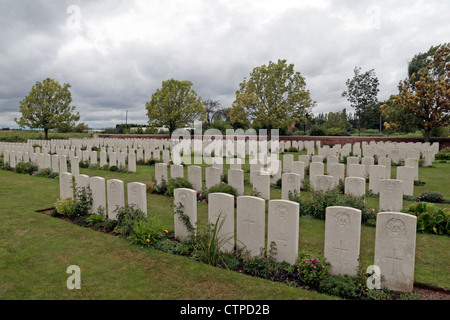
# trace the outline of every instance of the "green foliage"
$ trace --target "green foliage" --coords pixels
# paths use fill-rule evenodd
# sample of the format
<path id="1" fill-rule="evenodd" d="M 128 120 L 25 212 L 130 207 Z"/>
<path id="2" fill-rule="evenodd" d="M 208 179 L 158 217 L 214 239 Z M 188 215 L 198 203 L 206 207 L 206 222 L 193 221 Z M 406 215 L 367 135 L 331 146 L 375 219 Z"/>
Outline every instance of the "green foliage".
<path id="1" fill-rule="evenodd" d="M 48 139 L 48 130 L 57 128 L 64 124 L 68 124 L 73 126 L 74 122 L 80 119 L 79 113 L 75 113 L 75 107 L 70 105 L 72 101 L 71 94 L 69 90 L 70 86 L 68 83 L 61 86 L 57 81 L 47 78 L 40 82 L 36 82 L 29 93 L 20 103 L 20 110 L 21 116 L 19 119 L 15 118 L 15 122 L 21 127 L 36 128 L 40 128 L 44 129 L 45 139 Z"/>
<path id="2" fill-rule="evenodd" d="M 149 118 L 149 124 L 152 126 L 166 126 L 169 130 L 170 134 L 176 129 L 191 125 L 195 120 L 202 119 L 205 115 L 205 111 L 203 103 L 198 95 L 192 88 L 192 82 L 188 81 L 180 81 L 172 79 L 162 82 L 162 87 L 153 94 L 151 100 L 146 103 L 147 114 Z"/>
<path id="3" fill-rule="evenodd" d="M 408 212 L 417 216 L 417 231 L 420 232 L 435 234 L 440 235 L 450 235 L 450 215 L 445 210 L 441 209 L 435 208 L 433 203 L 419 202 L 419 203 L 412 205 L 408 208 Z"/>
<path id="4" fill-rule="evenodd" d="M 27 174 L 31 175 L 35 172 L 38 171 L 38 166 L 31 162 L 19 162 L 18 164 L 17 162 L 15 169 L 13 170 L 17 173 Z"/>
<path id="5" fill-rule="evenodd" d="M 329 272 L 330 264 L 323 255 L 321 251 L 318 251 L 317 254 L 311 255 L 310 253 L 304 252 L 299 254 L 298 263 L 297 267 L 300 280 L 305 284 L 310 285 L 314 287 L 318 287 L 320 281 L 327 277 Z"/>
<path id="6" fill-rule="evenodd" d="M 442 149 L 436 154 L 435 159 L 438 160 L 450 160 L 450 147 L 447 147 Z"/>
<path id="7" fill-rule="evenodd" d="M 293 195 L 289 200 L 297 202 L 300 204 L 300 216 L 309 216 L 316 219 L 325 220 L 326 208 L 330 206 L 345 206 L 358 209 L 362 211 L 362 222 L 364 223 L 373 218 L 374 213 L 366 208 L 364 197 L 357 197 L 340 193 L 340 188 L 334 188 L 325 192 L 321 191 L 315 191 L 305 196 Z"/>
<path id="8" fill-rule="evenodd" d="M 242 263 L 243 271 L 248 274 L 266 279 L 272 278 L 277 272 L 278 264 L 275 258 L 276 252 L 276 248 L 275 243 L 272 242 L 269 250 L 266 254 L 264 248 L 261 248 L 260 254 L 256 256 L 251 255 L 247 250 L 242 257 Z"/>
<path id="9" fill-rule="evenodd" d="M 235 196 L 233 197 L 237 197 L 237 190 L 227 184 L 223 183 L 220 183 L 206 190 L 206 199 L 208 199 L 208 194 L 218 192 L 225 193 Z"/>
<path id="10" fill-rule="evenodd" d="M 58 199 L 55 204 L 55 209 L 57 214 L 71 218 L 75 218 L 85 216 L 87 216 L 92 205 L 93 200 L 92 199 L 92 194 L 89 188 L 76 188 L 76 197 L 72 198 Z"/>
<path id="11" fill-rule="evenodd" d="M 95 230 L 102 226 L 103 226 L 104 222 L 105 222 L 105 218 L 103 215 L 99 214 L 91 214 L 86 218 L 86 222 L 87 226 L 92 226 Z"/>
<path id="12" fill-rule="evenodd" d="M 286 60 L 279 60 L 275 62 L 270 61 L 268 66 L 264 65 L 254 68 L 250 75 L 250 79 L 244 79 L 236 93 L 236 98 L 232 106 L 230 113 L 230 120 L 232 124 L 236 123 L 243 126 L 252 119 L 254 126 L 267 129 L 270 135 L 270 129 L 285 127 L 294 123 L 301 122 L 311 110 L 315 103 L 310 96 L 309 90 L 306 89 L 306 83 L 305 78 L 298 72 L 294 72 L 294 64 L 287 64 Z"/>
<path id="13" fill-rule="evenodd" d="M 166 190 L 164 194 L 168 196 L 173 196 L 174 192 L 175 189 L 180 188 L 187 188 L 192 189 L 192 184 L 186 179 L 179 177 L 178 178 L 170 179 L 169 179 Z"/>
<path id="14" fill-rule="evenodd" d="M 324 293 L 331 295 L 340 297 L 346 299 L 353 299 L 359 296 L 357 292 L 358 290 L 355 283 L 353 278 L 348 275 L 337 275 L 333 276 L 329 276 L 320 281 L 318 289 L 319 292 Z"/>
<path id="15" fill-rule="evenodd" d="M 321 125 L 312 125 L 310 129 L 310 135 L 313 136 L 325 136 L 325 131 Z"/>
<path id="16" fill-rule="evenodd" d="M 133 231 L 133 226 L 136 221 L 142 220 L 147 221 L 147 218 L 145 213 L 134 205 L 128 205 L 128 204 L 122 207 L 118 207 L 115 209 L 117 220 L 117 224 L 114 229 L 115 233 L 125 236 L 129 236 Z"/>
<path id="17" fill-rule="evenodd" d="M 157 215 L 149 215 L 146 220 L 144 219 L 140 219 L 133 222 L 132 230 L 129 236 L 129 240 L 133 243 L 142 245 L 147 246 L 151 246 L 161 239 L 165 236 L 163 224 L 161 218 Z"/>
<path id="18" fill-rule="evenodd" d="M 223 254 L 222 249 L 225 244 L 234 239 L 234 235 L 224 237 L 219 236 L 219 233 L 224 223 L 225 219 L 221 219 L 220 213 L 218 217 L 214 224 L 208 224 L 207 228 L 196 236 L 196 243 L 194 249 L 194 254 L 198 260 L 202 262 L 214 266 L 218 266 L 220 262 L 221 264 L 226 266 L 226 262 L 223 258 Z"/>
<path id="19" fill-rule="evenodd" d="M 59 173 L 57 172 L 52 172 L 52 170 L 48 168 L 43 168 L 33 174 L 31 174 L 35 176 L 47 178 L 54 179 L 59 177 Z"/>
<path id="20" fill-rule="evenodd" d="M 429 192 L 427 193 L 423 193 L 419 195 L 418 201 L 428 202 L 435 203 L 442 203 L 444 200 L 442 195 L 438 193 L 434 192 Z"/>

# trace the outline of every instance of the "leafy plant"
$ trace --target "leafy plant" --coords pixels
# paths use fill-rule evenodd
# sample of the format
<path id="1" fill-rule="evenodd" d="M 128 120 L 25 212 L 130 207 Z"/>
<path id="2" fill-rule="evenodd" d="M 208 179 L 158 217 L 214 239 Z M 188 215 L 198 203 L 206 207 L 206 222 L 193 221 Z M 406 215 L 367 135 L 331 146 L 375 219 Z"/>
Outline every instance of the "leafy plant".
<path id="1" fill-rule="evenodd" d="M 420 201 L 435 203 L 442 203 L 443 201 L 444 200 L 442 195 L 438 193 L 434 192 L 431 192 L 427 193 L 421 193 L 418 199 Z"/>
<path id="2" fill-rule="evenodd" d="M 329 276 L 320 281 L 318 289 L 319 292 L 347 299 L 353 299 L 358 297 L 357 288 L 354 280 L 352 276 L 346 275 L 336 275 L 332 276 Z"/>
<path id="3" fill-rule="evenodd" d="M 269 252 L 265 252 L 264 248 L 261 248 L 260 254 L 256 256 L 251 256 L 250 252 L 246 251 L 243 256 L 242 261 L 243 270 L 245 273 L 263 278 L 268 279 L 272 278 L 276 273 L 278 268 L 278 264 L 275 258 L 276 252 L 276 246 L 273 241 L 270 246 Z"/>
<path id="4" fill-rule="evenodd" d="M 221 219 L 220 213 L 215 223 L 208 225 L 205 231 L 197 235 L 196 239 L 197 241 L 195 247 L 194 252 L 198 259 L 204 263 L 214 266 L 218 266 L 219 262 L 226 267 L 226 262 L 223 258 L 223 252 L 222 250 L 224 245 L 234 238 L 234 235 L 226 237 L 220 237 L 219 234 L 220 230 L 222 227 L 225 219 Z"/>
<path id="5" fill-rule="evenodd" d="M 450 216 L 447 212 L 442 209 L 435 208 L 433 203 L 420 202 L 409 206 L 408 212 L 417 216 L 417 231 L 422 232 L 435 234 L 440 235 L 450 235 Z"/>
<path id="6" fill-rule="evenodd" d="M 163 238 L 165 234 L 163 224 L 160 217 L 157 215 L 149 215 L 145 221 L 145 219 L 141 219 L 133 222 L 132 231 L 128 239 L 133 243 L 142 245 L 151 246 L 155 244 L 159 240 Z"/>
<path id="7" fill-rule="evenodd" d="M 192 184 L 187 180 L 183 178 L 179 177 L 180 178 L 170 179 L 169 179 L 165 193 L 165 195 L 169 196 L 173 196 L 174 192 L 175 189 L 180 188 L 187 188 L 192 189 Z"/>
<path id="8" fill-rule="evenodd" d="M 208 194 L 218 192 L 225 193 L 235 196 L 233 197 L 237 197 L 237 190 L 231 186 L 227 184 L 223 183 L 220 183 L 206 190 L 206 199 L 208 199 Z"/>
<path id="9" fill-rule="evenodd" d="M 133 226 L 134 222 L 141 220 L 146 221 L 147 218 L 145 213 L 134 205 L 128 205 L 128 204 L 124 206 L 116 208 L 117 218 L 117 224 L 114 229 L 114 232 L 125 236 L 129 236 L 133 231 Z"/>
<path id="10" fill-rule="evenodd" d="M 20 173 L 32 175 L 34 172 L 38 171 L 38 168 L 34 163 L 30 162 L 19 162 L 18 164 L 17 162 L 15 169 L 13 170 L 17 173 Z"/>
<path id="11" fill-rule="evenodd" d="M 321 251 L 318 251 L 317 255 L 312 256 L 308 253 L 304 252 L 298 259 L 298 267 L 297 265 L 300 280 L 304 283 L 310 285 L 314 287 L 318 287 L 320 281 L 324 279 L 328 276 L 330 264 L 323 255 Z"/>

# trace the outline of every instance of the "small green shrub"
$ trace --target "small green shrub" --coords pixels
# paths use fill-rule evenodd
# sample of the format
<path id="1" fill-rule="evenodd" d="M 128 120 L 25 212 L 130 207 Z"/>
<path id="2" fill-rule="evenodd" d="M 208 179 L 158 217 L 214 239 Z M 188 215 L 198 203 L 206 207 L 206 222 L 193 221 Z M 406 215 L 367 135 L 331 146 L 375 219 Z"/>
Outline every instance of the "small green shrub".
<path id="1" fill-rule="evenodd" d="M 419 195 L 418 201 L 421 201 L 435 203 L 442 203 L 444 200 L 442 195 L 438 193 L 434 192 L 429 192 L 427 193 L 423 193 Z"/>
<path id="2" fill-rule="evenodd" d="M 173 196 L 174 194 L 174 190 L 178 188 L 187 188 L 192 189 L 192 185 L 188 180 L 178 177 L 180 178 L 170 179 L 169 179 L 166 190 L 164 194 L 168 196 Z"/>
<path id="3" fill-rule="evenodd" d="M 147 220 L 141 219 L 133 222 L 132 230 L 128 239 L 133 243 L 147 246 L 151 246 L 161 239 L 165 236 L 164 229 L 162 221 L 158 215 L 148 215 Z"/>
<path id="4" fill-rule="evenodd" d="M 278 268 L 278 264 L 275 258 L 276 252 L 275 244 L 272 241 L 271 247 L 268 253 L 265 253 L 264 247 L 262 248 L 260 254 L 256 256 L 251 255 L 247 250 L 243 255 L 242 259 L 242 263 L 243 271 L 248 274 L 266 279 L 271 279 L 276 273 Z"/>
<path id="5" fill-rule="evenodd" d="M 58 199 L 55 203 L 55 209 L 58 215 L 67 216 L 71 215 L 71 213 L 75 210 L 76 204 L 76 200 L 71 198 L 64 198 L 62 199 Z"/>
<path id="6" fill-rule="evenodd" d="M 146 214 L 141 210 L 134 205 L 128 205 L 128 204 L 123 207 L 118 207 L 114 210 L 116 211 L 117 224 L 114 229 L 114 232 L 124 236 L 129 236 L 133 231 L 133 226 L 134 222 L 141 220 L 147 221 Z"/>
<path id="7" fill-rule="evenodd" d="M 208 195 L 211 193 L 220 192 L 229 194 L 235 196 L 233 197 L 237 197 L 237 190 L 227 184 L 223 183 L 220 183 L 206 190 L 206 199 L 208 199 Z"/>
<path id="8" fill-rule="evenodd" d="M 14 170 L 17 173 L 27 174 L 31 175 L 35 172 L 38 171 L 38 168 L 34 163 L 30 162 L 19 162 L 16 166 Z"/>
<path id="9" fill-rule="evenodd" d="M 420 202 L 416 204 L 410 205 L 407 212 L 416 216 L 417 216 L 417 231 L 419 232 L 435 234 L 440 235 L 450 235 L 450 215 L 444 210 L 435 208 L 433 203 Z"/>
<path id="10" fill-rule="evenodd" d="M 329 272 L 330 264 L 323 255 L 321 251 L 318 251 L 317 255 L 312 255 L 305 252 L 301 254 L 298 259 L 298 265 L 297 265 L 299 277 L 301 281 L 306 284 L 314 287 L 318 287 L 320 281 L 327 277 Z"/>
<path id="11" fill-rule="evenodd" d="M 318 289 L 319 292 L 331 295 L 340 297 L 346 299 L 353 299 L 358 297 L 357 288 L 354 280 L 352 276 L 346 275 L 336 275 L 332 276 L 329 276 L 320 281 Z"/>
<path id="12" fill-rule="evenodd" d="M 52 172 L 51 169 L 47 168 L 44 168 L 34 173 L 34 176 L 43 177 L 47 178 L 54 179 L 60 176 L 58 172 Z"/>

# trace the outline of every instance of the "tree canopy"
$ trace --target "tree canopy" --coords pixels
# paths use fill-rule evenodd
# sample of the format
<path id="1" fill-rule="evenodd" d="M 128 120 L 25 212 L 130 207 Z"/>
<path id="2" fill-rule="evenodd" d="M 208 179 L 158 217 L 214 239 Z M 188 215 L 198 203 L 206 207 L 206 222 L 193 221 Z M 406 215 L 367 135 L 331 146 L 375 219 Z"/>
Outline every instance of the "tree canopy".
<path id="1" fill-rule="evenodd" d="M 347 98 L 351 105 L 355 110 L 358 120 L 358 132 L 360 132 L 362 125 L 371 117 L 368 117 L 370 111 L 378 102 L 377 96 L 379 91 L 378 87 L 379 81 L 375 73 L 374 69 L 362 73 L 360 67 L 354 67 L 354 74 L 353 78 L 346 81 L 347 91 L 342 92 L 342 96 Z"/>
<path id="2" fill-rule="evenodd" d="M 162 82 L 162 87 L 153 94 L 151 100 L 146 103 L 147 114 L 149 118 L 149 124 L 152 126 L 166 126 L 171 134 L 176 129 L 192 125 L 195 120 L 203 120 L 205 117 L 205 109 L 202 100 L 192 88 L 192 82 L 188 81 L 182 81 L 171 79 Z"/>
<path id="3" fill-rule="evenodd" d="M 232 106 L 230 113 L 230 120 L 234 127 L 243 127 L 252 123 L 255 127 L 267 129 L 269 135 L 271 129 L 282 128 L 295 123 L 299 123 L 311 110 L 315 103 L 310 97 L 310 93 L 306 88 L 306 83 L 305 78 L 298 72 L 294 72 L 294 64 L 287 64 L 286 60 L 278 60 L 277 63 L 270 61 L 268 65 L 264 65 L 254 68 L 250 75 L 250 79 L 244 79 L 236 93 L 236 98 Z"/>
<path id="4" fill-rule="evenodd" d="M 414 67 L 416 71 L 411 73 L 411 77 L 404 80 L 399 86 L 399 94 L 393 97 L 396 101 L 382 105 L 383 113 L 396 115 L 400 114 L 414 122 L 424 133 L 425 141 L 429 141 L 432 130 L 445 126 L 450 125 L 450 44 L 447 43 L 436 47 L 432 47 L 427 54 L 422 54 L 416 55 L 423 63 L 421 68 L 417 69 L 419 63 L 415 63 Z M 384 126 L 395 126 L 399 121 L 392 115 Z M 413 58 L 412 62 L 417 61 Z M 409 69 L 411 71 L 411 62 Z M 432 57 L 429 56 L 431 51 Z"/>
<path id="5" fill-rule="evenodd" d="M 62 86 L 53 79 L 47 78 L 40 82 L 36 82 L 29 93 L 20 103 L 20 108 L 21 116 L 19 119 L 15 118 L 14 121 L 21 127 L 28 127 L 34 129 L 43 129 L 45 134 L 45 139 L 48 139 L 48 130 L 67 125 L 73 127 L 75 122 L 80 119 L 79 112 L 75 113 L 75 106 L 70 105 L 72 101 L 71 94 L 69 90 L 71 86 L 67 83 Z"/>

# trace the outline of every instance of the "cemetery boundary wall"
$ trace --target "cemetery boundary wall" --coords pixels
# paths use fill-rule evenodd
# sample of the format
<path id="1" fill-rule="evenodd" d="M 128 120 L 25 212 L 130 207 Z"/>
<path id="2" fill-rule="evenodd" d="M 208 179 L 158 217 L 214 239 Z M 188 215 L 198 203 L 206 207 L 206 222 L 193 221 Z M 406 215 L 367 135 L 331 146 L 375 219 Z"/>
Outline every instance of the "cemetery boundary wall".
<path id="1" fill-rule="evenodd" d="M 418 142 L 424 143 L 425 139 L 421 137 L 388 137 L 352 136 L 279 136 L 279 141 L 320 141 L 322 145 L 332 145 L 339 144 L 344 145 L 348 143 L 352 144 L 364 142 L 370 143 L 370 141 L 379 142 L 395 142 L 399 143 L 404 142 L 406 143 L 411 142 L 413 143 Z M 141 139 L 169 139 L 170 135 L 160 135 L 138 134 L 129 134 L 125 135 L 121 134 L 96 134 L 95 138 L 107 138 L 130 139 L 134 138 Z M 439 142 L 439 149 L 450 147 L 450 138 L 438 137 L 431 137 L 429 141 L 430 143 Z M 195 139 L 194 134 L 190 138 Z M 203 137 L 207 137 L 205 134 Z"/>

